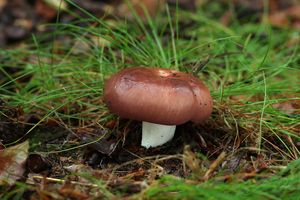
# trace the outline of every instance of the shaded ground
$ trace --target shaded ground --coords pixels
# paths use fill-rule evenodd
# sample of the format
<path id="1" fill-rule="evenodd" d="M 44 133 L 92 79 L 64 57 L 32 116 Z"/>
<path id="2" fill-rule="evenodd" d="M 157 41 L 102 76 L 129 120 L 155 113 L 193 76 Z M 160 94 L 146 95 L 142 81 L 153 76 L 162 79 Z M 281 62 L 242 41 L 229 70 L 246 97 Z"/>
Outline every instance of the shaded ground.
<path id="1" fill-rule="evenodd" d="M 69 23 L 75 20 L 78 16 L 83 15 L 83 13 L 70 4 L 64 3 L 60 4 L 55 1 L 33 0 L 13 0 L 9 1 L 5 0 L 0 0 L 0 48 L 15 42 L 21 41 L 27 38 L 30 38 L 32 33 L 44 33 L 48 31 L 42 24 L 49 23 L 53 23 L 57 21 L 61 23 Z M 299 27 L 300 25 L 299 7 L 295 1 L 290 0 L 286 1 L 280 0 L 275 0 L 269 2 L 270 22 L 276 26 L 283 27 Z M 109 11 L 111 17 L 118 16 L 122 17 L 131 15 L 129 9 L 123 9 L 124 4 L 121 0 L 109 1 L 104 0 L 100 1 L 95 1 L 91 0 L 81 1 L 74 1 L 75 3 L 92 14 L 97 17 L 103 17 Z M 238 18 L 242 21 L 255 20 L 260 20 L 263 10 L 263 1 L 257 1 L 237 0 L 233 5 Z M 197 5 L 205 4 L 205 1 L 185 0 L 178 0 L 179 7 L 192 11 L 195 11 Z M 232 19 L 232 13 L 229 11 L 222 13 L 214 13 L 221 16 L 220 17 L 221 22 L 228 26 Z M 148 6 L 153 4 L 151 0 L 145 2 L 152 15 L 158 10 L 159 6 Z M 176 1 L 172 0 L 166 0 L 172 6 L 176 5 Z M 227 1 L 222 1 L 220 5 L 227 7 Z M 73 11 L 72 12 L 64 11 L 65 7 Z M 57 16 L 58 12 L 61 12 L 58 19 Z M 58 8 L 59 4 L 63 8 Z"/>

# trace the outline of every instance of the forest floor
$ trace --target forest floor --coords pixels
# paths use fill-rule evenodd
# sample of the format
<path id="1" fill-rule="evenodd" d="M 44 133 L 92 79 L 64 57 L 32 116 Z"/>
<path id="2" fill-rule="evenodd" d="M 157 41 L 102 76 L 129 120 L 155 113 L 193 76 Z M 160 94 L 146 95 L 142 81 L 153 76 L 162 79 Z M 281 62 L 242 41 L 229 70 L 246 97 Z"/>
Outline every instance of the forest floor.
<path id="1" fill-rule="evenodd" d="M 56 5 L 54 1 L 38 0 L 34 1 L 14 0 L 10 1 L 0 0 L 0 179 L 0 199 L 201 199 L 299 199 L 300 171 L 300 52 L 299 47 L 300 35 L 300 6 L 291 1 L 273 1 L 255 4 L 245 0 L 233 1 L 179 1 L 178 5 L 170 0 L 165 4 L 156 5 L 153 1 L 141 1 L 147 4 L 148 11 L 117 1 L 113 4 L 106 1 L 65 1 Z M 141 122 L 121 118 L 109 112 L 102 97 L 105 80 L 123 68 L 135 66 L 160 67 L 196 74 L 210 89 L 214 104 L 212 116 L 202 124 L 186 123 L 177 127 L 175 137 L 169 142 L 159 147 L 146 149 L 141 146 Z"/>

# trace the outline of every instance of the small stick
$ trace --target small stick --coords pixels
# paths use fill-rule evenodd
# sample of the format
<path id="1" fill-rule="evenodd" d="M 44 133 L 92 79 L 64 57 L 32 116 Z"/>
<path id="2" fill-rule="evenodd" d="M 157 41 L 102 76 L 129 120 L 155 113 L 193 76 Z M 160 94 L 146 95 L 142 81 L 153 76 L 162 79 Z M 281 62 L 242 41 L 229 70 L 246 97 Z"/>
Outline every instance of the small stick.
<path id="1" fill-rule="evenodd" d="M 65 180 L 54 178 L 48 177 L 38 176 L 32 176 L 32 179 L 45 180 L 51 182 L 63 184 L 67 181 Z M 75 181 L 70 181 L 71 184 L 73 184 L 77 185 L 90 187 L 95 188 L 99 188 L 99 186 L 95 184 L 88 183 L 84 183 Z"/>
<path id="2" fill-rule="evenodd" d="M 226 156 L 226 153 L 224 152 L 222 152 L 214 162 L 210 165 L 209 169 L 208 169 L 203 177 L 203 180 L 206 181 L 210 178 L 212 174 L 221 163 L 222 163 Z"/>

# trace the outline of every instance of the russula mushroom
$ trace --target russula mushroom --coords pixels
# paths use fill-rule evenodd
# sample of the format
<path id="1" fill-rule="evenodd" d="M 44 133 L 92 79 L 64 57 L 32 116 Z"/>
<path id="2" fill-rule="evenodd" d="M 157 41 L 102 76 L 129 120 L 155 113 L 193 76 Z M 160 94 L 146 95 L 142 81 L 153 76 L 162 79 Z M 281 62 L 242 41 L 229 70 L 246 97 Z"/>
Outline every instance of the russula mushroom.
<path id="1" fill-rule="evenodd" d="M 209 91 L 205 85 L 197 78 L 189 74 L 173 70 L 156 68 L 135 67 L 125 69 L 113 75 L 107 80 L 104 91 L 104 99 L 110 111 L 124 118 L 142 121 L 142 138 L 141 145 L 147 148 L 161 145 L 167 142 L 173 138 L 175 132 L 176 126 L 184 123 L 188 121 L 199 123 L 203 121 L 209 117 L 212 111 L 212 99 Z"/>

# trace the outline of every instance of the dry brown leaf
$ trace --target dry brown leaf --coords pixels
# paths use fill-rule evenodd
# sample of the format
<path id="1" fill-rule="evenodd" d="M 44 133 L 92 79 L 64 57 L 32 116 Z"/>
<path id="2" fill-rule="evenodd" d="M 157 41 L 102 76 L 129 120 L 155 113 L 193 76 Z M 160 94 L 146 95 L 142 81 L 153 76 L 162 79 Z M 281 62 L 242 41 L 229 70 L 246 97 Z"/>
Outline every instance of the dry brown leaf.
<path id="1" fill-rule="evenodd" d="M 22 143 L 2 150 L 0 150 L 0 185 L 4 185 L 8 184 L 9 185 L 13 185 L 16 181 L 20 179 L 25 171 L 25 163 L 27 159 L 28 155 L 29 144 L 28 140 Z"/>

